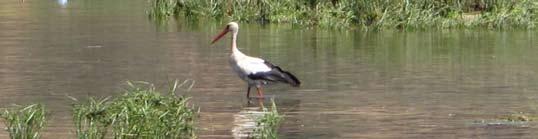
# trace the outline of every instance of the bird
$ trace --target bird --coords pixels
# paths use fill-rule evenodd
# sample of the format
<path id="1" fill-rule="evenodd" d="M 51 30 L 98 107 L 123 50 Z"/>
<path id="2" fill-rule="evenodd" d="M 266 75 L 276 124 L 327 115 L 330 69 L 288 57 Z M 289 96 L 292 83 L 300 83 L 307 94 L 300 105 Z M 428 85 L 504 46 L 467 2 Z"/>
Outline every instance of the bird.
<path id="1" fill-rule="evenodd" d="M 239 25 L 235 22 L 231 22 L 226 25 L 223 31 L 216 36 L 211 43 L 212 45 L 228 33 L 231 32 L 231 53 L 229 59 L 229 63 L 233 70 L 241 79 L 247 83 L 247 88 L 246 97 L 250 99 L 250 92 L 252 87 L 256 88 L 258 96 L 256 97 L 263 99 L 263 86 L 264 86 L 270 83 L 285 83 L 290 85 L 293 87 L 299 87 L 301 83 L 297 77 L 291 73 L 282 69 L 282 68 L 263 59 L 246 55 L 239 50 L 237 46 L 237 38 L 239 29 Z"/>

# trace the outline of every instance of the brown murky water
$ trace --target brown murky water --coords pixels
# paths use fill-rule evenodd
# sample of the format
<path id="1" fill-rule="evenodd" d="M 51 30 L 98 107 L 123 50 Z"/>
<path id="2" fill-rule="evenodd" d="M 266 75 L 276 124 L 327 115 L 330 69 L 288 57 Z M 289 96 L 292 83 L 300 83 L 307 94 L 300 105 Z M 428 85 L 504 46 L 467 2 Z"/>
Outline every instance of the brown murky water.
<path id="1" fill-rule="evenodd" d="M 538 114 L 538 44 L 536 31 L 483 31 L 477 30 L 414 32 L 410 33 L 394 32 L 373 33 L 293 29 L 288 26 L 262 26 L 241 24 L 239 46 L 243 52 L 255 56 L 261 56 L 295 73 L 304 83 L 301 88 L 291 88 L 284 85 L 273 86 L 267 89 L 267 95 L 275 98 L 281 112 L 286 116 L 280 131 L 281 138 L 316 138 L 320 139 L 333 138 L 536 138 L 538 134 L 537 124 L 533 122 L 523 123 L 504 123 L 494 119 L 519 112 Z M 147 1 L 139 0 L 26 0 L 22 3 L 18 0 L 2 0 L 0 4 L 0 107 L 7 107 L 14 104 L 44 103 L 51 111 L 50 121 L 43 138 L 74 138 L 70 113 L 71 101 L 65 95 L 79 97 L 117 95 L 125 80 L 145 80 L 163 86 L 175 79 L 192 79 L 196 81 L 195 87 L 188 94 L 202 110 L 199 126 L 199 138 L 233 138 L 242 114 L 257 110 L 244 99 L 246 85 L 230 71 L 227 61 L 229 52 L 226 41 L 212 46 L 208 45 L 211 37 L 221 29 L 222 23 L 190 25 L 172 23 L 166 28 L 160 28 L 147 19 L 145 12 Z M 6 131 L 0 131 L 0 138 L 7 138 Z"/>

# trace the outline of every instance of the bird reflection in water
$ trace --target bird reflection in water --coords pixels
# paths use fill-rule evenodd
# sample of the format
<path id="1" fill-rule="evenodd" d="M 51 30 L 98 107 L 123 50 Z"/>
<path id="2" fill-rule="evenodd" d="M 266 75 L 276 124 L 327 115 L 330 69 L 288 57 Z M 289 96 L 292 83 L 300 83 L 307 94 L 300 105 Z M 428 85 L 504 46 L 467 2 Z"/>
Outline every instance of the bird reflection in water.
<path id="1" fill-rule="evenodd" d="M 68 0 L 57 0 L 58 4 L 63 7 L 66 7 L 67 6 Z"/>
<path id="2" fill-rule="evenodd" d="M 297 99 L 291 99 L 281 98 L 277 101 L 273 98 L 271 98 L 272 101 L 264 101 L 264 99 L 252 99 L 238 112 L 233 115 L 233 126 L 231 130 L 233 137 L 237 139 L 242 138 L 249 138 L 253 137 L 254 130 L 256 127 L 256 121 L 261 118 L 266 114 L 272 111 L 264 111 L 264 109 L 269 109 L 266 106 L 270 107 L 273 102 L 278 106 L 278 110 L 281 115 L 282 116 L 286 117 L 282 123 L 281 127 L 285 128 L 286 132 L 278 132 L 283 135 L 289 134 L 293 134 L 302 133 L 302 120 L 295 118 L 293 118 L 296 113 L 300 108 L 301 101 Z"/>
<path id="3" fill-rule="evenodd" d="M 244 138 L 250 138 L 253 132 L 256 127 L 256 123 L 257 119 L 259 119 L 265 115 L 268 112 L 263 110 L 264 108 L 263 103 L 263 99 L 257 99 L 256 98 L 257 102 L 253 103 L 249 100 L 246 107 L 244 107 L 237 113 L 233 115 L 234 118 L 232 132 L 233 137 L 237 139 Z"/>

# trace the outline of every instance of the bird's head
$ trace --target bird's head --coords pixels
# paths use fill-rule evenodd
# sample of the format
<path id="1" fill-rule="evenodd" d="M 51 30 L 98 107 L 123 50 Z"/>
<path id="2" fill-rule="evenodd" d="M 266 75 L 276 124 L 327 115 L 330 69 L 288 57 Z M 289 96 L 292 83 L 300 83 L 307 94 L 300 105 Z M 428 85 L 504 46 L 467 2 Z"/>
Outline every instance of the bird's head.
<path id="1" fill-rule="evenodd" d="M 224 30 L 215 37 L 211 43 L 212 44 L 213 44 L 220 39 L 229 32 L 235 33 L 234 34 L 238 32 L 239 28 L 239 25 L 235 22 L 231 22 L 229 23 L 228 23 Z"/>

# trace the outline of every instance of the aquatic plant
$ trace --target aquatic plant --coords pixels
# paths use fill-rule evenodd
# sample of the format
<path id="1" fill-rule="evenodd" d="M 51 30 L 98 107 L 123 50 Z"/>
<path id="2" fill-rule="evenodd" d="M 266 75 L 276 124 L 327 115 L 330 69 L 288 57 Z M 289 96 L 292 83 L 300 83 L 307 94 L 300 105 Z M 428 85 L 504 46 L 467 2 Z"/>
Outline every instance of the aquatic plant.
<path id="1" fill-rule="evenodd" d="M 278 128 L 280 124 L 280 123 L 283 119 L 283 116 L 278 113 L 276 105 L 273 99 L 272 101 L 272 105 L 270 110 L 266 109 L 268 108 L 263 108 L 264 114 L 261 118 L 256 121 L 256 126 L 252 134 L 254 138 L 261 139 L 274 139 L 278 138 Z"/>
<path id="2" fill-rule="evenodd" d="M 471 28 L 475 27 L 498 28 L 510 28 L 514 27 L 525 28 L 534 28 L 537 21 L 537 14 L 538 2 L 534 0 L 445 0 L 441 1 L 437 0 L 332 0 L 328 1 L 312 0 L 153 0 L 151 11 L 162 11 L 152 15 L 161 15 L 166 18 L 173 15 L 184 17 L 190 21 L 205 18 L 220 20 L 224 19 L 242 22 L 259 23 L 286 23 L 308 27 L 322 27 L 342 29 L 351 29 L 356 28 L 368 30 L 393 29 L 402 29 L 406 30 L 413 29 L 442 28 Z"/>
<path id="3" fill-rule="evenodd" d="M 538 115 L 526 113 L 520 112 L 518 113 L 514 113 L 507 116 L 504 116 L 500 118 L 500 119 L 512 122 L 523 122 L 536 121 L 538 119 Z"/>
<path id="4" fill-rule="evenodd" d="M 113 120 L 107 116 L 106 110 L 108 109 L 109 105 L 107 102 L 109 98 L 97 99 L 93 98 L 89 98 L 86 102 L 81 102 L 73 105 L 73 123 L 75 124 L 77 139 L 101 139 L 105 138 L 108 128 Z"/>
<path id="5" fill-rule="evenodd" d="M 123 95 L 111 100 L 107 98 L 98 100 L 91 98 L 87 102 L 75 104 L 73 108 L 73 112 L 74 122 L 77 129 L 77 137 L 81 139 L 92 138 L 104 138 L 109 130 L 113 138 L 120 139 L 145 138 L 196 138 L 194 124 L 198 112 L 196 108 L 188 102 L 190 98 L 175 94 L 177 89 L 186 83 L 180 84 L 176 81 L 167 94 L 162 94 L 156 90 L 152 84 L 141 82 L 128 82 L 128 88 Z"/>
<path id="6" fill-rule="evenodd" d="M 10 108 L 5 110 L 0 116 L 4 122 L 7 128 L 6 128 L 9 133 L 10 139 L 36 139 L 40 138 L 40 133 L 41 129 L 45 126 L 46 120 L 46 110 L 44 106 L 40 104 L 34 104 L 23 107 L 19 106 L 15 108 Z"/>

